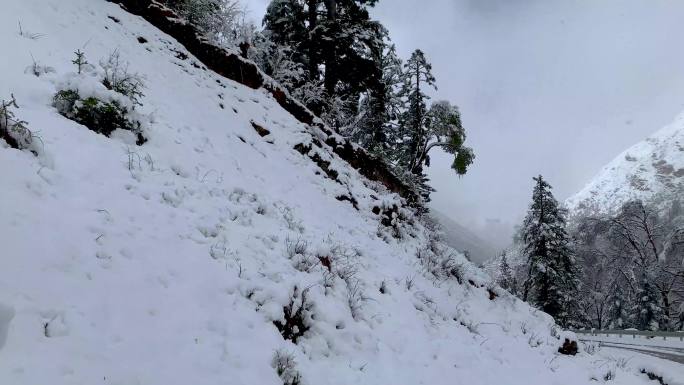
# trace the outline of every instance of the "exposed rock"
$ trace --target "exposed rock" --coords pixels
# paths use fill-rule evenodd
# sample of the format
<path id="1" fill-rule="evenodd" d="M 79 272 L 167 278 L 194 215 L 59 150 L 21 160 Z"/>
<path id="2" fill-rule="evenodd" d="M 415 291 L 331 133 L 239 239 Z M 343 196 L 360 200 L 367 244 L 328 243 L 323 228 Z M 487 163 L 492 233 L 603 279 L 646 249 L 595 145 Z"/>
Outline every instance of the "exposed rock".
<path id="1" fill-rule="evenodd" d="M 571 341 L 567 338 L 566 337 L 563 344 L 560 348 L 559 346 L 558 352 L 565 355 L 576 355 L 578 351 L 578 346 L 576 341 Z"/>
<path id="2" fill-rule="evenodd" d="M 250 122 L 252 126 L 258 134 L 262 137 L 264 137 L 270 134 L 270 131 L 259 124 L 253 121 L 250 121 Z"/>

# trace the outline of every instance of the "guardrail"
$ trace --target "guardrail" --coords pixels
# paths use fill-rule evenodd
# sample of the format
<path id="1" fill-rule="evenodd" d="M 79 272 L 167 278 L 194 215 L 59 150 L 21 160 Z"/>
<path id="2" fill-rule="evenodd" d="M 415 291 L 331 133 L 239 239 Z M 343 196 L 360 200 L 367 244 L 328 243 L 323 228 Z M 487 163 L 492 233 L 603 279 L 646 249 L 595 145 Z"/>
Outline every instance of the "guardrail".
<path id="1" fill-rule="evenodd" d="M 673 332 L 661 331 L 651 331 L 629 330 L 597 330 L 594 329 L 590 330 L 570 330 L 577 334 L 581 334 L 593 336 L 604 336 L 608 337 L 612 335 L 617 335 L 621 338 L 624 336 L 630 336 L 634 339 L 638 336 L 643 336 L 652 338 L 661 337 L 665 340 L 668 338 L 677 338 L 681 341 L 684 341 L 684 331 Z"/>

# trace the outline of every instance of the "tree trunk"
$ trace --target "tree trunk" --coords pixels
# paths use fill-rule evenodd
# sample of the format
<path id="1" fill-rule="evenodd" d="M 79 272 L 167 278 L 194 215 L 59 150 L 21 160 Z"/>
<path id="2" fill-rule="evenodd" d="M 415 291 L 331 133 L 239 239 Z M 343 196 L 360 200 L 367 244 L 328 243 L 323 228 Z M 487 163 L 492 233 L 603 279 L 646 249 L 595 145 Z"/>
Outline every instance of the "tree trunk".
<path id="1" fill-rule="evenodd" d="M 329 45 L 326 50 L 325 77 L 324 84 L 325 82 L 325 88 L 328 96 L 333 96 L 335 93 L 335 88 L 338 82 L 337 65 L 337 50 L 336 50 L 338 26 L 337 21 L 337 0 L 325 0 L 325 4 L 327 12 L 327 22 L 329 31 L 333 31 L 333 36 L 329 36 L 330 40 Z"/>
<path id="2" fill-rule="evenodd" d="M 670 314 L 671 310 L 671 305 L 669 297 L 669 292 L 661 289 L 661 295 L 663 306 L 663 322 L 665 324 L 660 326 L 667 331 L 672 331 Z"/>
<path id="3" fill-rule="evenodd" d="M 313 32 L 318 24 L 318 16 L 317 9 L 319 0 L 307 0 L 308 8 L 308 30 L 309 34 L 308 49 L 308 62 L 309 80 L 314 81 L 318 79 L 318 57 L 316 47 L 316 45 L 313 40 Z"/>

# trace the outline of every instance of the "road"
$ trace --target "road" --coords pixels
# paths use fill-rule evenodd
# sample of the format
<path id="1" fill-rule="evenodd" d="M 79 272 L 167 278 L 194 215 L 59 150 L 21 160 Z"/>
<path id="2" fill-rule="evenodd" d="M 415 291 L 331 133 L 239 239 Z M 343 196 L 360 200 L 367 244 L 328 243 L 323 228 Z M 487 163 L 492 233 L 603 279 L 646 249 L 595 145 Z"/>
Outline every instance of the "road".
<path id="1" fill-rule="evenodd" d="M 599 341 L 589 338 L 581 338 L 580 341 L 586 341 L 597 342 L 602 347 L 631 351 L 652 356 L 674 362 L 684 365 L 684 348 L 667 346 L 648 346 L 636 343 L 629 343 L 613 341 Z"/>
<path id="2" fill-rule="evenodd" d="M 628 346 L 609 343 L 602 343 L 599 345 L 606 347 L 623 350 L 626 350 L 644 354 L 671 361 L 684 365 L 684 355 L 673 352 L 669 352 L 660 350 L 652 350 L 639 348 Z"/>

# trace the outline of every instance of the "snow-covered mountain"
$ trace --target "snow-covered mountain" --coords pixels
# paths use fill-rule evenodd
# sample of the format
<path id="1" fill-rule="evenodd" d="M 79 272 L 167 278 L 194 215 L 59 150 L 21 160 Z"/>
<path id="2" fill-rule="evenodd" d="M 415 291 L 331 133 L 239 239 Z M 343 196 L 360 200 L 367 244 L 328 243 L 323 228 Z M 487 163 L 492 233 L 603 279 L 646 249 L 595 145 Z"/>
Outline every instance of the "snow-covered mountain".
<path id="1" fill-rule="evenodd" d="M 476 263 L 482 263 L 494 258 L 498 253 L 495 247 L 485 240 L 479 237 L 470 230 L 439 211 L 432 209 L 431 214 L 441 225 L 444 236 L 444 242 L 453 248 L 462 252 L 467 251 L 471 256 L 471 260 Z"/>
<path id="2" fill-rule="evenodd" d="M 672 123 L 656 132 L 645 140 L 631 147 L 619 155 L 599 172 L 582 190 L 567 200 L 566 205 L 573 214 L 597 213 L 609 213 L 614 211 L 628 200 L 639 199 L 649 202 L 662 196 L 684 195 L 684 113 L 675 119 Z"/>
<path id="3" fill-rule="evenodd" d="M 260 87 L 243 85 L 212 72 L 179 42 L 144 20 L 105 0 L 1 0 L 0 29 L 3 58 L 0 62 L 0 98 L 7 100 L 13 94 L 18 104 L 11 111 L 33 131 L 35 154 L 0 144 L 0 384 L 24 385 L 325 384 L 590 384 L 609 375 L 624 384 L 649 384 L 641 369 L 660 374 L 672 385 L 683 383 L 667 365 L 581 351 L 576 357 L 557 354 L 563 338 L 575 335 L 557 330 L 549 316 L 531 308 L 491 283 L 488 277 L 454 250 L 436 241 L 396 194 L 366 177 L 339 156 L 323 127 L 303 123 L 282 107 L 283 99 Z M 146 142 L 120 129 L 105 137 L 57 113 L 53 99 L 58 90 L 73 89 L 88 95 L 116 97 L 101 84 L 104 60 L 113 52 L 145 81 L 144 96 L 136 110 Z M 82 73 L 72 62 L 76 49 L 86 53 Z"/>

